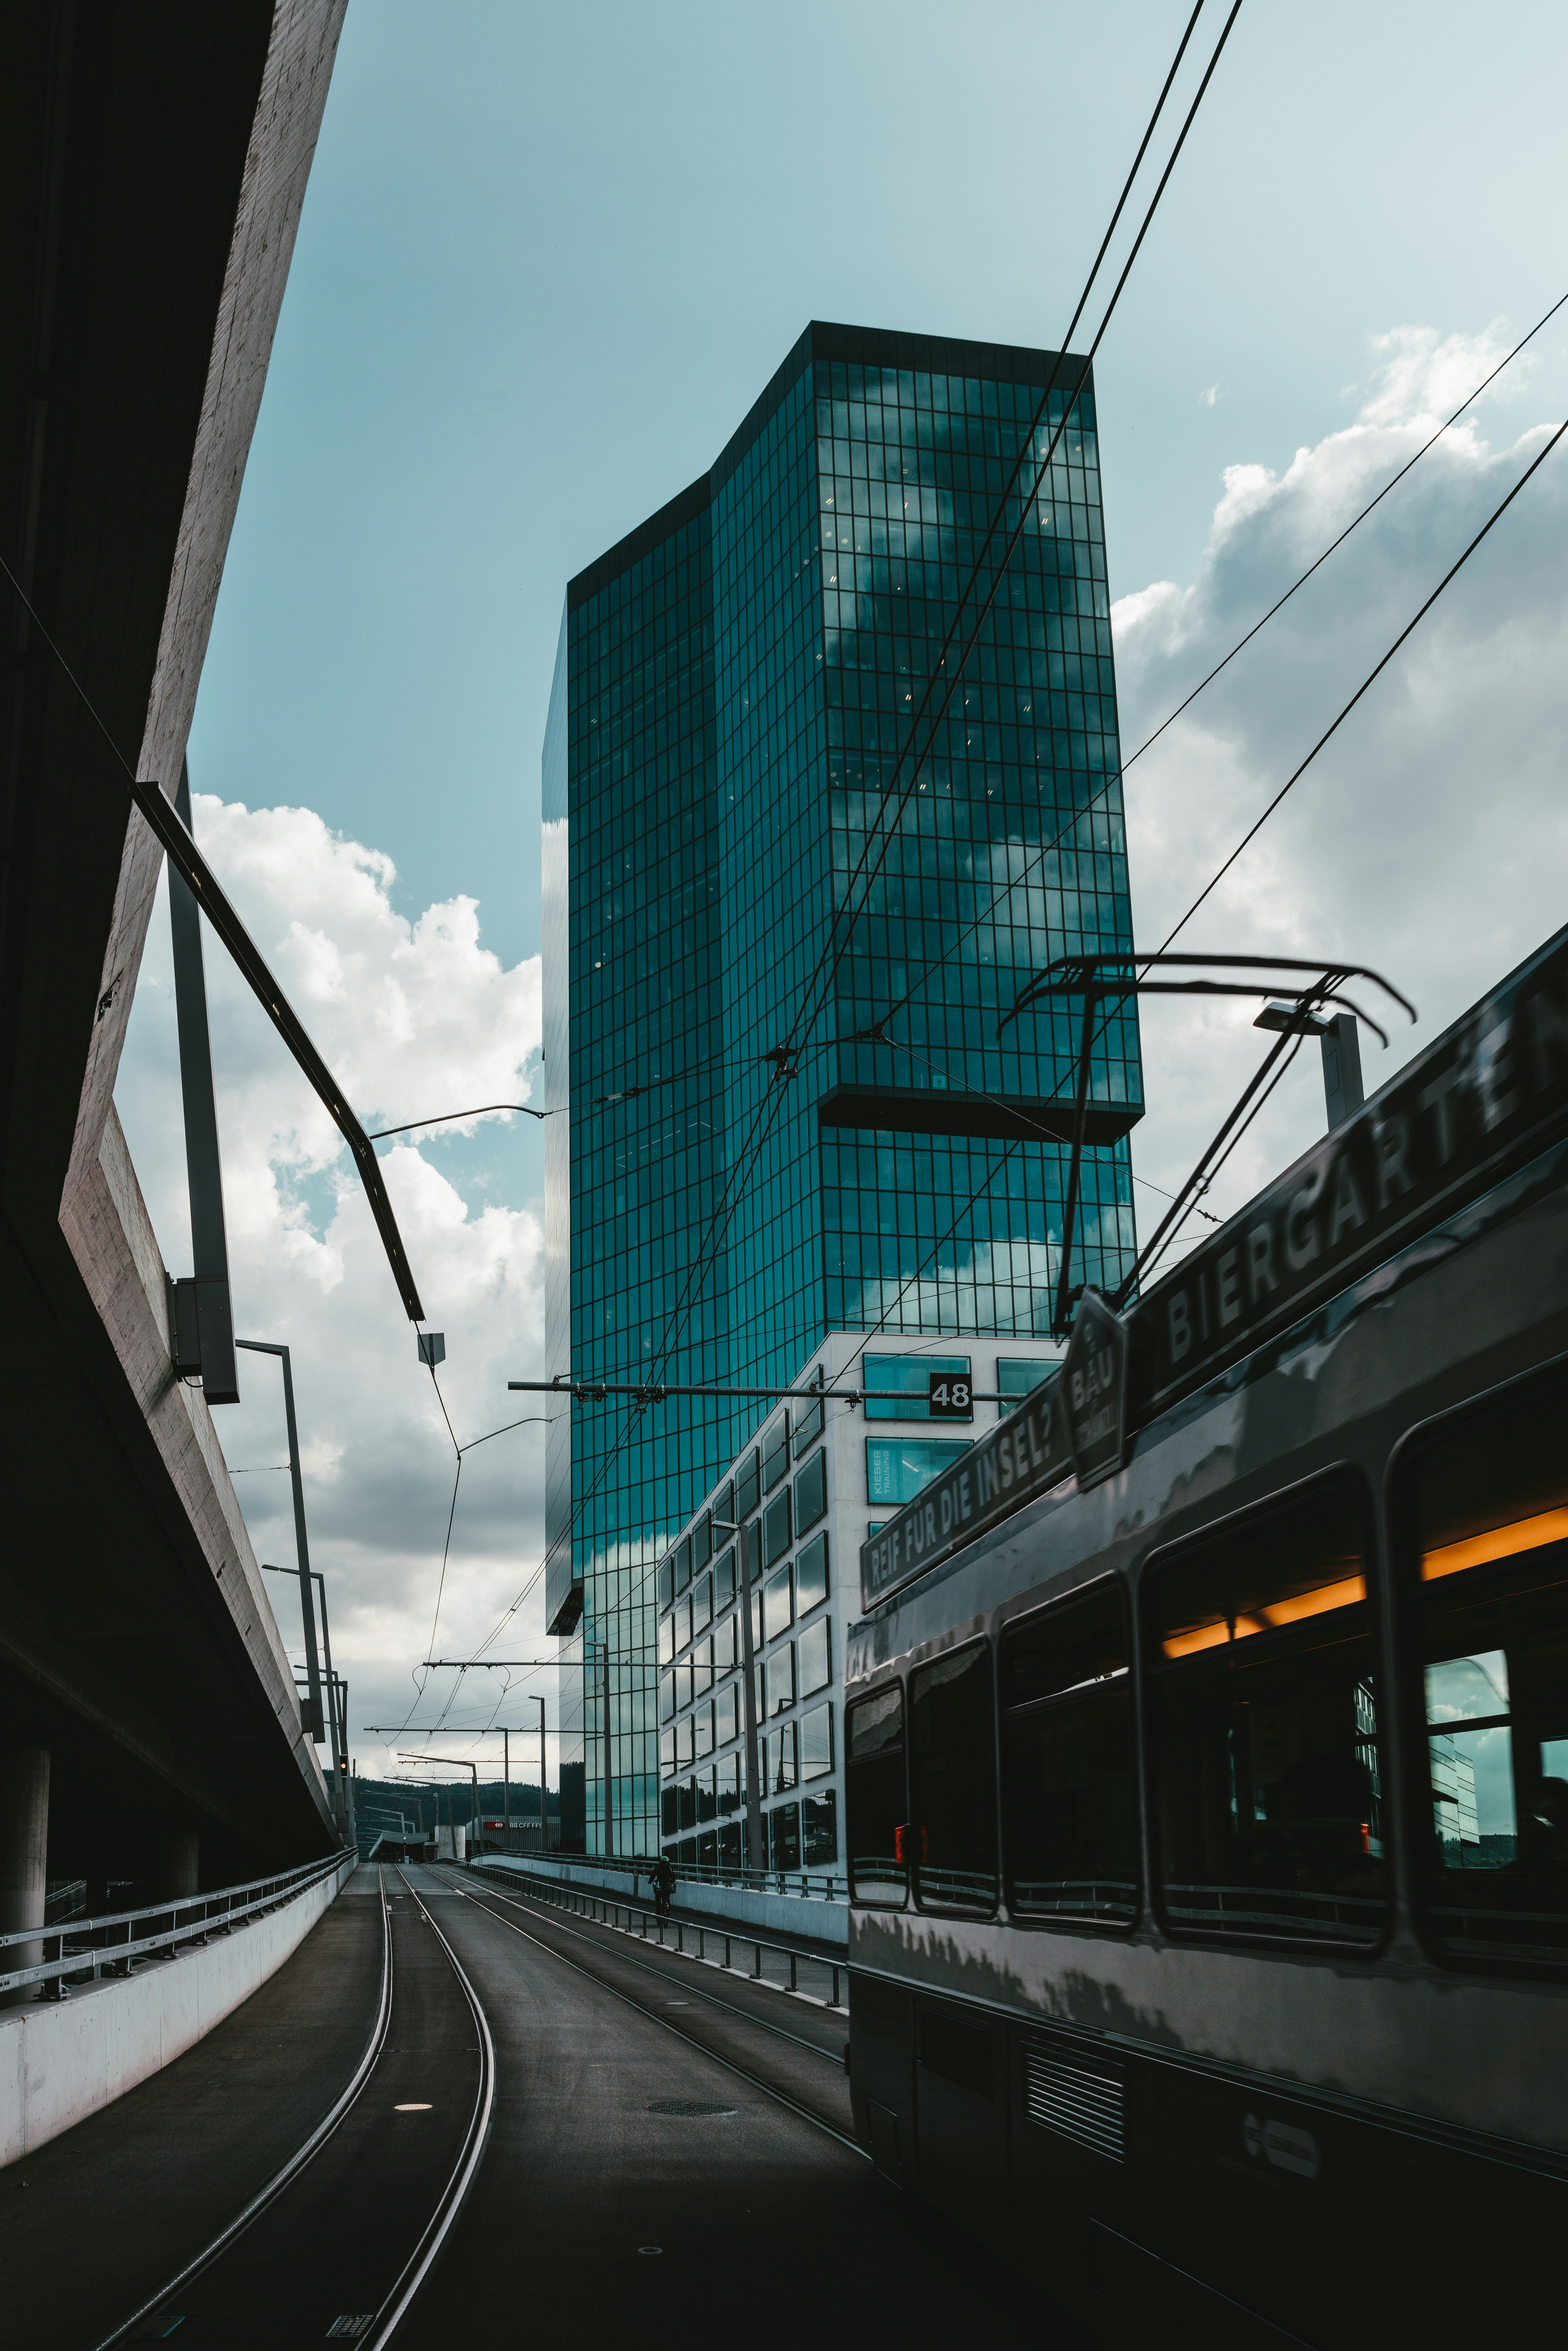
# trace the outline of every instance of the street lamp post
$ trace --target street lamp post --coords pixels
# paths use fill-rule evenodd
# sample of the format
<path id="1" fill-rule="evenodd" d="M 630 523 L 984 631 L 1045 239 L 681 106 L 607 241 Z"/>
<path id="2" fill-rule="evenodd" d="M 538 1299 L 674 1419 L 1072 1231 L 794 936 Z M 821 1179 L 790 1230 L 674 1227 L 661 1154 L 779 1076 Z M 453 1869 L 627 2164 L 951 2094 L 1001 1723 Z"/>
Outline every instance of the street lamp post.
<path id="1" fill-rule="evenodd" d="M 289 1350 L 287 1345 L 236 1339 L 235 1347 L 249 1352 L 267 1353 L 281 1359 L 297 1547 L 297 1571 L 300 1582 L 312 1737 L 319 1744 L 326 1739 L 307 1535 Z"/>

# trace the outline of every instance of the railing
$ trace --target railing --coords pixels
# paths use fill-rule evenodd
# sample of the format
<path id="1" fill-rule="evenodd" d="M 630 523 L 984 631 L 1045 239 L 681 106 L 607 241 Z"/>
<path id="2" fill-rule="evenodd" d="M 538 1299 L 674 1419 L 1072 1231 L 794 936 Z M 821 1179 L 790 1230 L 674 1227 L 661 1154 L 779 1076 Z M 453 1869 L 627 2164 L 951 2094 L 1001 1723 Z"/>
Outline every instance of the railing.
<path id="1" fill-rule="evenodd" d="M 206 1894 L 164 1900 L 139 1909 L 73 1920 L 68 1928 L 46 1925 L 0 1935 L 0 1967 L 18 1946 L 53 1946 L 53 1955 L 0 1975 L 0 1993 L 37 1984 L 45 2001 L 63 2001 L 72 1981 L 89 1982 L 100 1975 L 130 1977 L 137 1961 L 160 1955 L 172 1960 L 182 1945 L 204 1945 L 214 1933 L 227 1934 L 237 1924 L 292 1900 L 342 1867 L 350 1857 L 340 1852 L 326 1861 Z M 140 1934 L 136 1930 L 140 1923 L 155 1919 L 164 1923 Z"/>
<path id="2" fill-rule="evenodd" d="M 635 1904 L 621 1902 L 552 1880 L 527 1876 L 522 1880 L 530 1898 L 684 1955 L 806 1997 L 830 2008 L 840 2009 L 848 1974 L 845 1963 L 819 1954 L 804 1952 L 727 1928 L 665 1918 Z M 520 1873 L 488 1870 L 483 1858 L 468 1864 L 468 1873 L 494 1884 L 517 1886 Z M 737 1948 L 752 1955 L 750 1966 L 737 1970 L 733 1955 Z M 764 1959 L 778 1963 L 770 1974 Z M 722 1945 L 722 1960 L 716 1955 Z"/>
<path id="3" fill-rule="evenodd" d="M 848 1900 L 848 1876 L 841 1872 L 757 1870 L 739 1865 L 703 1865 L 675 1862 L 673 1865 L 676 1881 L 786 1895 L 795 1898 L 843 1902 Z M 541 1855 L 537 1849 L 507 1858 L 593 1868 L 636 1877 L 653 1878 L 659 1865 L 659 1857 L 562 1852 L 553 1849 Z M 476 1857 L 487 1839 L 476 1835 L 468 1850 Z"/>

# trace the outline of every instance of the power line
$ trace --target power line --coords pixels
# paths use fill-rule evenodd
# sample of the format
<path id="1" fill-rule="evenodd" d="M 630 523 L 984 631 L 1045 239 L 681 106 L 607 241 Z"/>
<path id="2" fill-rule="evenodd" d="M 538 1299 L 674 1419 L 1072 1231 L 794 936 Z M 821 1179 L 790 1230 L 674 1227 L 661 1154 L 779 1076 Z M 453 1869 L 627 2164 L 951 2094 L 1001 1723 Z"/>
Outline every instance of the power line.
<path id="1" fill-rule="evenodd" d="M 1021 439 L 1011 473 L 967 580 L 936 665 L 926 681 L 921 701 L 848 888 L 843 943 L 834 950 L 840 925 L 836 912 L 778 1058 L 774 1082 L 763 1092 L 654 1353 L 650 1376 L 654 1380 L 674 1347 L 710 1270 L 711 1259 L 728 1229 L 799 1050 L 794 1042 L 804 1022 L 808 1034 L 820 1010 L 810 1006 L 821 978 L 830 987 L 860 913 L 852 902 L 900 775 L 930 714 L 925 744 L 909 772 L 893 822 L 905 807 L 975 643 L 989 612 L 1038 494 L 1073 414 L 1080 393 L 1242 5 L 1235 0 L 1070 395 L 1061 393 L 1061 413 L 972 622 L 952 671 L 933 709 L 939 674 L 965 623 L 966 610 L 979 592 L 988 555 L 1003 528 L 1030 450 L 1050 411 L 1057 378 L 1131 193 L 1205 3 L 1197 0 L 1078 302 L 1032 421 Z M 561 1544 L 572 1541 L 579 1520 L 629 1437 L 639 1407 L 635 1405 L 601 1462 L 590 1492 L 572 1507 L 568 1529 L 549 1550 L 528 1589 Z M 875 882 L 893 834 L 889 830 L 865 889 Z"/>
<path id="2" fill-rule="evenodd" d="M 1568 428 L 1567 419 L 1552 436 L 1326 729 L 1172 929 L 1162 946 L 1168 947 L 1349 716 L 1552 450 Z"/>
<path id="3" fill-rule="evenodd" d="M 894 1018 L 950 959 L 964 941 L 991 917 L 1014 892 L 1023 887 L 1051 853 L 1065 842 L 1099 802 L 1104 801 L 1133 764 L 1145 753 L 1355 530 L 1568 301 L 1568 293 L 1560 298 L 1453 413 L 1375 494 L 1338 535 L 1137 747 L 1125 758 L 1050 841 L 1040 846 L 1019 873 L 996 888 L 987 906 L 964 925 L 874 1026 L 879 1029 Z M 877 1040 L 891 1045 L 894 1040 L 880 1037 Z"/>

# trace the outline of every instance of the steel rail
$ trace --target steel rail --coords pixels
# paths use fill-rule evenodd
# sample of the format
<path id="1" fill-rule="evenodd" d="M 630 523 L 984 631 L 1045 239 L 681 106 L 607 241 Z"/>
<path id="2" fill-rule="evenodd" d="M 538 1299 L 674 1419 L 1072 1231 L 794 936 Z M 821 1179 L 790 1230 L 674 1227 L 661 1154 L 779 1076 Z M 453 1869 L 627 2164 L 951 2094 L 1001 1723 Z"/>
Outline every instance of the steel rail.
<path id="1" fill-rule="evenodd" d="M 633 2011 L 665 2030 L 708 2060 L 731 2074 L 830 2137 L 864 2161 L 872 2161 L 869 2151 L 824 2119 L 733 2059 L 725 2056 L 601 1976 L 483 1904 L 476 1902 L 496 1922 Z"/>
<path id="2" fill-rule="evenodd" d="M 630 1953 L 616 1953 L 627 1964 L 653 1975 L 662 1982 L 684 1984 L 709 2004 L 810 2052 L 838 2068 L 841 2060 L 833 2051 L 822 2049 L 820 2045 L 719 1998 L 697 1982 L 688 1983 L 685 1976 L 676 1971 L 661 1969 L 650 1961 L 633 1958 Z M 685 1959 L 699 1967 L 719 1967 L 718 1962 L 677 1948 L 670 1956 Z M 483 1883 L 495 1898 L 518 1908 L 523 1907 L 523 1898 L 505 1894 L 486 1879 Z M 595 1947 L 595 1938 L 576 1928 L 562 1926 L 558 1929 Z M 847 1962 L 822 1960 L 817 1962 L 836 1971 L 847 1971 Z M 765 1977 L 747 1978 L 772 1991 L 786 1989 L 769 1984 Z M 630 1935 L 630 1929 L 623 1929 L 604 1921 L 604 1931 Z M 547 1910 L 554 1907 L 541 1896 L 528 1896 Z M 821 2003 L 827 2015 L 840 2012 L 831 2003 Z M 758 1938 L 747 1935 L 738 1938 L 748 1943 L 756 1943 Z M 780 1947 L 763 1943 L 759 1948 L 778 1950 Z M 466 1898 L 476 1899 L 466 1888 L 463 1889 Z M 802 1995 L 796 1991 L 795 1996 L 810 1999 L 811 1995 Z M 660 1950 L 669 1950 L 661 1942 Z M 810 1953 L 797 1956 L 814 1958 Z M 650 1914 L 639 1912 L 644 1918 Z"/>
<path id="3" fill-rule="evenodd" d="M 365 2351 L 383 2351 L 402 2319 L 444 2242 L 468 2193 L 486 2146 L 494 2113 L 497 2070 L 493 2040 L 482 2003 L 450 1942 L 401 1867 L 398 1874 L 441 1945 L 467 2001 L 479 2034 L 481 2066 L 473 2115 L 456 2166 L 422 2238 L 378 2310 Z"/>
<path id="4" fill-rule="evenodd" d="M 377 1873 L 383 1936 L 382 1989 L 377 2015 L 356 2072 L 328 2114 L 278 2170 L 208 2245 L 97 2345 L 94 2351 L 108 2351 L 184 2286 L 194 2281 L 268 2208 L 333 2135 L 362 2092 L 384 2047 L 392 2013 L 393 1973 L 390 1915 L 386 1898 L 384 1872 Z"/>

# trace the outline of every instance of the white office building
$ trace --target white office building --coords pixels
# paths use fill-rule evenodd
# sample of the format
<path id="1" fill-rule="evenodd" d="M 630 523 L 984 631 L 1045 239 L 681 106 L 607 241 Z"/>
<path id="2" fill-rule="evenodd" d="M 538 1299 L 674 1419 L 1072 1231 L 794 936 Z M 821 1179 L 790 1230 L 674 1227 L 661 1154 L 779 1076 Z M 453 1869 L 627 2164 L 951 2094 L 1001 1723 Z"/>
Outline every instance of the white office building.
<path id="1" fill-rule="evenodd" d="M 781 1403 L 708 1496 L 657 1570 L 662 1848 L 677 1863 L 737 1867 L 744 1862 L 747 1734 L 743 1690 L 746 1631 L 738 1604 L 742 1584 L 749 1592 L 763 1866 L 787 1873 L 838 1871 L 842 1850 L 841 1676 L 845 1627 L 860 1614 L 860 1546 L 1006 1410 L 1046 1376 L 1061 1358 L 1036 1340 L 921 1338 L 867 1343 L 860 1333 L 831 1333 L 806 1364 L 796 1387 L 872 1391 L 861 1404 L 828 1393 L 819 1401 Z"/>

